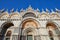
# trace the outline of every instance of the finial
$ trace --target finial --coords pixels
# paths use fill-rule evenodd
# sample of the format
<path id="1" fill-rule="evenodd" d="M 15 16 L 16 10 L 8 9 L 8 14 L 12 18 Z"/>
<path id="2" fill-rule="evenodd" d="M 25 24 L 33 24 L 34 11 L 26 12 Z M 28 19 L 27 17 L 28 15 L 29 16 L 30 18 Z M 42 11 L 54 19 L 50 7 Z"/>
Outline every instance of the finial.
<path id="1" fill-rule="evenodd" d="M 8 9 L 4 12 L 8 13 Z"/>
<path id="2" fill-rule="evenodd" d="M 17 7 L 16 12 L 18 12 L 18 8 Z"/>
<path id="3" fill-rule="evenodd" d="M 24 10 L 23 7 L 20 11 L 21 12 L 25 11 Z"/>
<path id="4" fill-rule="evenodd" d="M 60 10 L 56 8 L 55 9 L 57 13 L 60 13 Z"/>
<path id="5" fill-rule="evenodd" d="M 29 7 L 25 10 L 33 10 L 30 4 Z"/>
<path id="6" fill-rule="evenodd" d="M 52 8 L 51 11 L 53 13 L 55 13 Z"/>
<path id="7" fill-rule="evenodd" d="M 47 13 L 43 10 L 45 9 L 42 9 L 42 13 Z"/>
<path id="8" fill-rule="evenodd" d="M 28 8 L 32 8 L 30 4 Z"/>
<path id="9" fill-rule="evenodd" d="M 59 9 L 55 8 L 56 11 L 59 11 L 57 10 Z"/>
<path id="10" fill-rule="evenodd" d="M 37 7 L 37 11 L 40 12 L 40 11 Z"/>
<path id="11" fill-rule="evenodd" d="M 5 12 L 5 8 L 1 10 L 1 13 Z"/>
<path id="12" fill-rule="evenodd" d="M 16 13 L 20 13 L 18 11 L 18 7 L 15 12 Z"/>
<path id="13" fill-rule="evenodd" d="M 49 13 L 49 11 L 46 7 L 46 12 Z"/>
<path id="14" fill-rule="evenodd" d="M 14 12 L 14 8 L 10 10 L 10 12 Z"/>
<path id="15" fill-rule="evenodd" d="M 8 8 L 6 11 L 8 12 Z"/>

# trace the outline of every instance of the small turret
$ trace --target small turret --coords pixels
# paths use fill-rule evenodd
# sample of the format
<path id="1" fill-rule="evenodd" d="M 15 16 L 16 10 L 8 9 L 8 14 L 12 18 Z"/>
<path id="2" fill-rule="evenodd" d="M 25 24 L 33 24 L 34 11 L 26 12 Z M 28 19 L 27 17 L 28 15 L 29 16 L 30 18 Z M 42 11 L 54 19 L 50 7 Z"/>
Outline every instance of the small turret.
<path id="1" fill-rule="evenodd" d="M 14 11 L 14 8 L 10 10 L 11 13 L 15 12 Z"/>
<path id="2" fill-rule="evenodd" d="M 3 10 L 0 10 L 0 14 L 1 13 L 5 12 L 5 9 L 1 9 Z"/>
<path id="3" fill-rule="evenodd" d="M 41 11 L 37 8 L 36 11 L 39 12 Z"/>
<path id="4" fill-rule="evenodd" d="M 51 13 L 55 13 L 56 12 L 52 9 L 51 8 Z"/>
<path id="5" fill-rule="evenodd" d="M 60 13 L 60 10 L 56 8 L 55 9 L 57 13 Z"/>
<path id="6" fill-rule="evenodd" d="M 49 13 L 51 12 L 46 8 L 46 12 Z"/>
<path id="7" fill-rule="evenodd" d="M 30 4 L 29 7 L 25 10 L 28 11 L 34 10 L 31 6 Z"/>
<path id="8" fill-rule="evenodd" d="M 25 10 L 23 8 L 19 11 L 21 12 L 24 12 Z"/>
<path id="9" fill-rule="evenodd" d="M 43 10 L 45 9 L 42 9 L 42 13 L 47 13 Z"/>

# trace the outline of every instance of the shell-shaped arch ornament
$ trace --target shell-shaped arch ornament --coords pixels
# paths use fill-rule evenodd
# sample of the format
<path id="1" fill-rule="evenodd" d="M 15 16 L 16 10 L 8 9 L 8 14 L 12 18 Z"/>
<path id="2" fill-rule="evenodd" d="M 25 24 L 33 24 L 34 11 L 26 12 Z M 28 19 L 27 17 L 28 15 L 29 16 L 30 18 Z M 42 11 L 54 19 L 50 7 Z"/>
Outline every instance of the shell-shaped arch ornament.
<path id="1" fill-rule="evenodd" d="M 59 14 L 50 14 L 50 18 L 57 18 L 55 19 L 60 18 Z"/>
<path id="2" fill-rule="evenodd" d="M 8 18 L 13 19 L 21 19 L 22 18 L 19 13 L 14 13 L 10 14 L 10 17 Z"/>
<path id="3" fill-rule="evenodd" d="M 0 19 L 7 19 L 9 16 L 9 14 L 5 12 L 0 15 Z"/>
<path id="4" fill-rule="evenodd" d="M 43 13 L 44 14 L 40 14 L 40 18 L 45 18 L 43 19 L 48 18 L 49 18 L 49 14 Z"/>
<path id="5" fill-rule="evenodd" d="M 34 19 L 30 18 L 23 20 L 21 26 L 23 29 L 26 28 L 30 27 L 39 28 L 39 24 L 40 25 L 38 21 Z"/>
<path id="6" fill-rule="evenodd" d="M 29 27 L 36 27 L 37 29 L 37 25 L 34 21 L 30 20 L 27 20 L 29 21 L 24 22 L 22 26 L 24 27 L 22 28 Z"/>

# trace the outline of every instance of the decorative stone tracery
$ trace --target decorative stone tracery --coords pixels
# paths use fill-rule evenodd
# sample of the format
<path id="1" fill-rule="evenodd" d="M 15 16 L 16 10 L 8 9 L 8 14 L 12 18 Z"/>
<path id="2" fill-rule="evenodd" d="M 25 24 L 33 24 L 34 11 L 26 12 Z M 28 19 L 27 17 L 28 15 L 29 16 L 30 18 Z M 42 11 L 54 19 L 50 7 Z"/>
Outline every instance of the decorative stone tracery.
<path id="1" fill-rule="evenodd" d="M 20 12 L 18 12 L 17 10 L 15 12 L 13 8 L 10 13 L 6 11 L 6 12 L 3 9 L 2 12 L 0 12 L 1 14 L 0 14 L 0 26 L 1 26 L 0 28 L 0 39 L 3 40 L 5 37 L 4 37 L 7 31 L 9 36 L 9 34 L 11 34 L 10 36 L 11 36 L 10 40 L 20 40 L 21 39 L 21 40 L 25 40 L 26 39 L 27 40 L 26 37 L 27 36 L 28 39 L 28 38 L 33 36 L 33 40 L 59 40 L 60 39 L 60 25 L 59 24 L 60 24 L 60 14 L 59 13 L 60 13 L 60 10 L 56 9 L 55 13 L 52 9 L 50 13 L 48 9 L 46 9 L 46 11 L 44 11 L 44 9 L 42 9 L 42 12 L 40 12 L 40 10 L 38 8 L 35 10 L 30 6 L 26 10 L 22 9 L 20 10 Z M 10 28 L 12 26 L 11 31 L 9 31 Z M 57 24 L 54 23 L 56 22 Z M 53 22 L 53 21 L 55 21 Z M 12 32 L 12 34 L 11 33 Z M 58 24 L 58 25 L 57 25 Z M 1 25 L 2 25 L 2 26 Z M 58 26 L 59 25 L 59 26 Z M 8 31 L 9 31 L 9 32 Z"/>

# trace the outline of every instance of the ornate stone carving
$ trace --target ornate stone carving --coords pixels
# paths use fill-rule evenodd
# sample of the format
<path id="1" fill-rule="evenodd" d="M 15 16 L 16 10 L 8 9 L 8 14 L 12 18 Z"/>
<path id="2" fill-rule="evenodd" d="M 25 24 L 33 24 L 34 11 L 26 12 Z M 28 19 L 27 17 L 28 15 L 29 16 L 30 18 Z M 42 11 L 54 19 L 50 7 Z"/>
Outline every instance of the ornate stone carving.
<path id="1" fill-rule="evenodd" d="M 8 12 L 8 8 L 7 11 L 4 11 L 4 9 L 2 9 L 0 13 L 2 14 L 0 15 L 0 20 L 2 18 L 2 19 L 6 19 L 5 17 L 7 17 L 7 19 L 12 17 L 16 17 L 17 14 L 17 17 L 20 17 L 19 19 L 22 18 L 23 15 L 30 12 L 35 14 L 37 17 L 41 19 L 42 18 L 42 19 L 47 19 L 48 18 L 49 19 L 50 18 L 51 19 L 51 18 L 57 19 L 57 18 L 60 19 L 60 15 L 59 12 L 60 12 L 60 10 L 56 8 L 55 8 L 56 12 L 55 11 L 53 11 L 53 9 L 51 9 L 51 12 L 46 8 L 46 11 L 44 11 L 44 9 L 42 9 L 42 12 L 40 12 L 40 10 L 38 8 L 36 10 L 33 9 L 30 4 L 29 7 L 25 10 L 23 8 L 20 10 L 20 14 L 19 14 L 18 9 L 14 12 L 14 8 L 11 10 L 11 14 Z M 1 13 L 2 11 L 4 11 L 3 13 Z M 45 15 L 43 16 L 43 15 Z M 2 16 L 4 16 L 2 17 Z M 6 16 L 5 16 L 6 15 Z M 21 17 L 20 16 L 21 16 Z M 29 17 L 29 16 L 28 17 Z M 47 18 L 46 17 L 47 17 Z M 13 19 L 14 19 L 14 18 Z"/>

